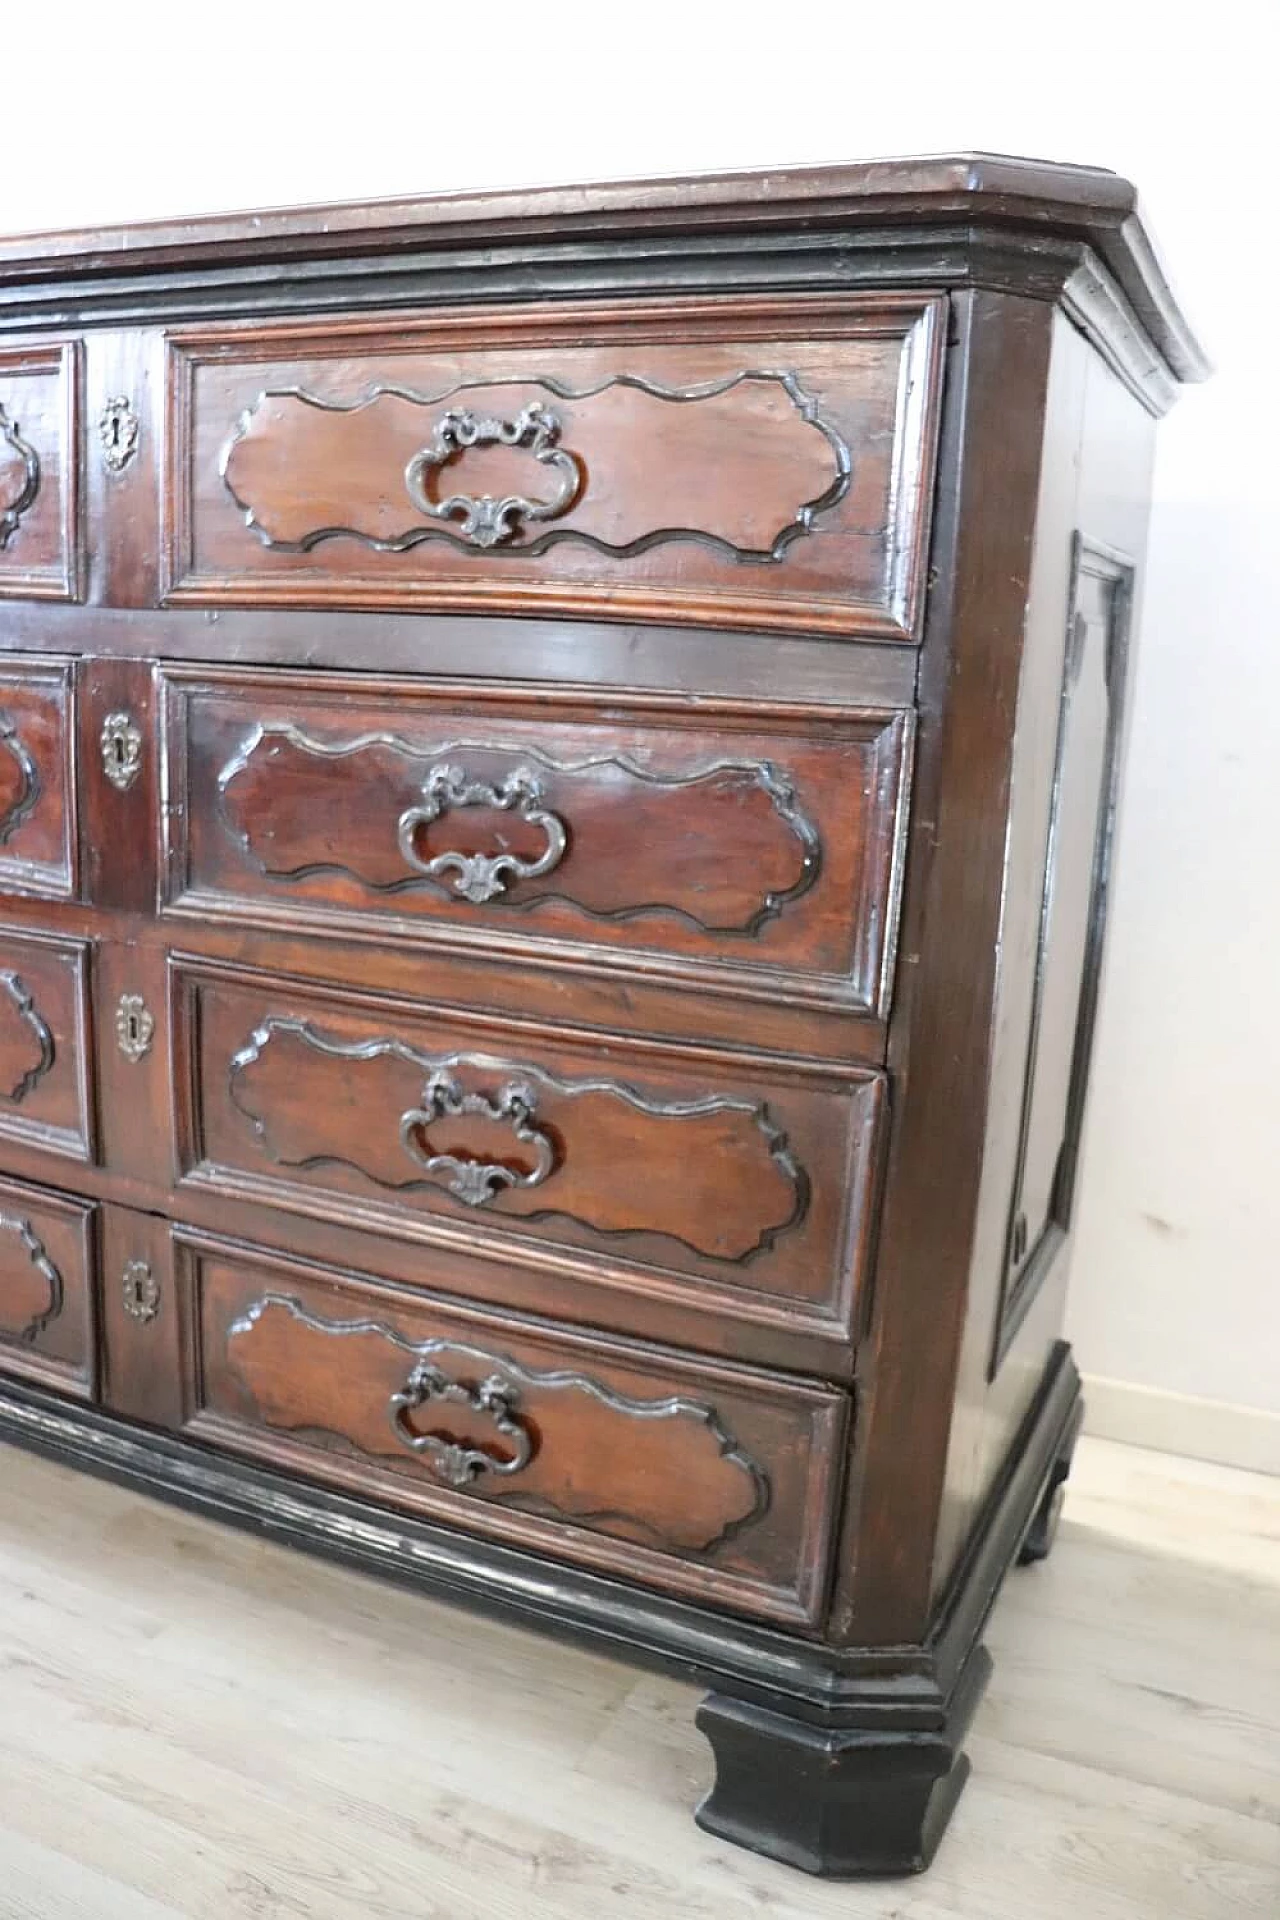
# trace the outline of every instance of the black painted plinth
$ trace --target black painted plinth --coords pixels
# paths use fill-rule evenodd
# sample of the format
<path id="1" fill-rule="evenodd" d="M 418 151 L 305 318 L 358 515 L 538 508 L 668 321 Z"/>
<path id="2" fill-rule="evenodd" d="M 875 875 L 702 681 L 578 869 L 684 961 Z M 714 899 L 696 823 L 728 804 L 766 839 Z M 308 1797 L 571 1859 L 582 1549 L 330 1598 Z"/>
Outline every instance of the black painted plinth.
<path id="1" fill-rule="evenodd" d="M 907 1875 L 928 1867 L 970 1770 L 960 1745 L 991 1671 L 991 1658 L 980 1645 L 972 1652 L 945 1728 L 931 1733 L 826 1728 L 717 1694 L 709 1695 L 697 1712 L 697 1724 L 710 1741 L 716 1760 L 716 1783 L 695 1814 L 699 1825 L 713 1834 L 815 1875 L 844 1878 Z"/>
<path id="2" fill-rule="evenodd" d="M 1073 1416 L 1062 1438 L 1038 1504 L 1018 1550 L 1017 1561 L 1018 1566 L 1032 1565 L 1047 1558 L 1056 1537 L 1076 1445 L 1083 1421 L 1084 1408 L 1082 1402 L 1077 1402 Z"/>

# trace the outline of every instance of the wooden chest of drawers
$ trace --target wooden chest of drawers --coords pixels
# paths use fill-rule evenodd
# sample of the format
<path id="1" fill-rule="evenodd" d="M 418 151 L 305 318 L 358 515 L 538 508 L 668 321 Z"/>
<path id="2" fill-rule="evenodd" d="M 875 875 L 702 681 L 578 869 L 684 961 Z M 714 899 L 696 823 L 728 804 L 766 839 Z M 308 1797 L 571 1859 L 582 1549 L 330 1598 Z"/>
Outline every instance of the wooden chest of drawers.
<path id="1" fill-rule="evenodd" d="M 704 1679 L 718 1781 L 698 1816 L 711 1830 L 818 1873 L 903 1872 L 926 1864 L 964 1780 L 962 1739 L 988 1668 L 981 1629 L 1008 1565 L 1046 1551 L 1080 1416 L 1076 1375 L 1058 1334 L 1099 967 L 1154 419 L 1202 365 L 1121 180 L 1085 170 L 972 158 L 333 209 L 0 243 L 0 1434 L 311 1549 Z"/>

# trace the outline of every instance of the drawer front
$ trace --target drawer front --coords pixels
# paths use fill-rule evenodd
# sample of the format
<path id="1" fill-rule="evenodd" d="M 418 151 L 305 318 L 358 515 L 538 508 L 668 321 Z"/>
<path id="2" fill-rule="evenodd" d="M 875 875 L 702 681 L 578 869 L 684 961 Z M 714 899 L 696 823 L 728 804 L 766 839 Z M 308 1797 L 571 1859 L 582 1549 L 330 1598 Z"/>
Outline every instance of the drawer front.
<path id="1" fill-rule="evenodd" d="M 0 598 L 71 600 L 78 598 L 80 563 L 78 422 L 79 390 L 79 346 L 75 343 L 44 343 L 0 350 Z"/>
<path id="2" fill-rule="evenodd" d="M 876 298 L 694 301 L 442 314 L 399 321 L 346 321 L 177 334 L 170 339 L 170 477 L 163 536 L 170 600 L 561 612 L 906 639 L 916 635 L 932 466 L 943 302 L 914 296 Z"/>
<path id="3" fill-rule="evenodd" d="M 86 1399 L 95 1391 L 95 1303 L 93 1282 L 94 1208 L 7 1179 L 0 1181 L 0 1372 L 23 1376 Z"/>
<path id="4" fill-rule="evenodd" d="M 190 1405 L 186 1429 L 200 1437 L 429 1516 L 755 1614 L 811 1624 L 823 1599 L 846 1416 L 845 1395 L 743 1369 L 406 1298 L 378 1285 L 260 1251 L 178 1234 L 178 1257 L 189 1318 Z"/>
<path id="5" fill-rule="evenodd" d="M 512 696 L 470 686 L 450 696 L 404 680 L 367 695 L 337 676 L 273 674 L 215 677 L 168 676 L 165 727 L 169 780 L 167 900 L 181 911 L 378 938 L 436 941 L 668 977 L 703 990 L 780 995 L 875 1015 L 884 1010 L 891 973 L 911 723 L 903 712 L 782 720 L 729 709 L 713 717 L 656 704 L 595 710 L 563 695 Z"/>
<path id="6" fill-rule="evenodd" d="M 74 675 L 69 663 L 41 661 L 27 665 L 0 659 L 0 891 L 72 898 L 76 890 L 76 840 L 74 806 Z"/>
<path id="7" fill-rule="evenodd" d="M 543 1267 L 548 1264 L 616 1286 L 829 1332 L 850 1329 L 868 1240 L 882 1093 L 881 1076 L 851 1071 L 844 1075 L 605 1036 L 556 1034 L 459 1012 L 333 992 L 294 981 L 182 960 L 174 964 L 171 1026 L 179 1097 L 181 1177 L 237 1197 Z"/>
<path id="8" fill-rule="evenodd" d="M 0 1137 L 85 1161 L 94 1158 L 93 1109 L 89 1080 L 88 943 L 0 926 Z"/>

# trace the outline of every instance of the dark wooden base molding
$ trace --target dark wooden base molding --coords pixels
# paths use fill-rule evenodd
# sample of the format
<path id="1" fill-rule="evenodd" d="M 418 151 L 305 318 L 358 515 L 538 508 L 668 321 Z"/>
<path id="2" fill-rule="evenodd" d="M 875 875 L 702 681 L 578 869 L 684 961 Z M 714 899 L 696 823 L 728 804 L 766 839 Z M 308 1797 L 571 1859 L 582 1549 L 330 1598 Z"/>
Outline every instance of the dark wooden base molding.
<path id="1" fill-rule="evenodd" d="M 1083 1421 L 1084 1404 L 1078 1400 L 1067 1428 L 1063 1435 L 1047 1480 L 1017 1556 L 1018 1566 L 1029 1566 L 1047 1558 L 1056 1537 L 1076 1445 Z"/>
<path id="2" fill-rule="evenodd" d="M 877 1731 L 820 1727 L 714 1693 L 698 1709 L 697 1723 L 712 1745 L 716 1763 L 716 1783 L 695 1813 L 698 1824 L 711 1833 L 812 1874 L 838 1878 L 895 1876 L 921 1872 L 929 1865 L 971 1768 L 960 1746 L 991 1672 L 991 1657 L 980 1644 L 970 1654 L 945 1727 L 934 1733 Z"/>

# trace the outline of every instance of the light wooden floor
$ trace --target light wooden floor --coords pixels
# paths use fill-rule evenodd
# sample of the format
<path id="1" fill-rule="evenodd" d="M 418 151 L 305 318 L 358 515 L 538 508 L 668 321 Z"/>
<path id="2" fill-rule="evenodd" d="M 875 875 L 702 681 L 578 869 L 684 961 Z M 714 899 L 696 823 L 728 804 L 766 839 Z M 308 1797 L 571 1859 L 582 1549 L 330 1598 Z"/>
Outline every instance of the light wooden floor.
<path id="1" fill-rule="evenodd" d="M 866 1887 L 814 1882 L 699 1834 L 687 1814 L 707 1779 L 707 1753 L 692 1726 L 693 1690 L 396 1592 L 0 1448 L 0 1915 L 5 1920 L 428 1920 L 784 1920 L 837 1915 L 856 1920 L 1236 1920 L 1280 1916 L 1280 1482 L 1098 1442 L 1082 1444 L 1059 1545 L 1048 1566 L 1012 1576 L 989 1637 L 997 1672 L 970 1743 L 975 1772 L 929 1877 Z"/>

